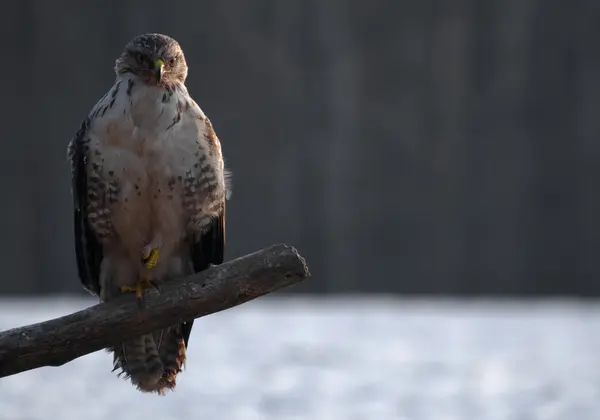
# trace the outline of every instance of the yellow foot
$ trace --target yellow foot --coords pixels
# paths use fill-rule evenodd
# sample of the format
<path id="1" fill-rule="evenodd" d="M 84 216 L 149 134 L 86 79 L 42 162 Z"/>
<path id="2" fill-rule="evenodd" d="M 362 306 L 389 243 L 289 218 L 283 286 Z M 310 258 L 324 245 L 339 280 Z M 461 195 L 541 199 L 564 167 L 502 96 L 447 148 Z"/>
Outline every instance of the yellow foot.
<path id="1" fill-rule="evenodd" d="M 142 262 L 145 264 L 146 268 L 151 269 L 155 267 L 157 265 L 159 257 L 159 249 L 157 248 L 145 248 L 142 252 Z"/>
<path id="2" fill-rule="evenodd" d="M 153 287 L 156 289 L 158 289 L 156 285 L 150 280 L 141 280 L 133 286 L 121 286 L 120 289 L 121 293 L 129 293 L 133 292 L 138 299 L 142 299 L 143 291 L 145 288 Z"/>

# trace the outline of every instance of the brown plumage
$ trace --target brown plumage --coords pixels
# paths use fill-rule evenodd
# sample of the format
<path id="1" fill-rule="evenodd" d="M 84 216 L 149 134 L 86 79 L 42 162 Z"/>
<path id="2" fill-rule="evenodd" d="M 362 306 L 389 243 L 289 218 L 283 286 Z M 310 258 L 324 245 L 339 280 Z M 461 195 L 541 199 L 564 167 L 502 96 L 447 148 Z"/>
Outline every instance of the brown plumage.
<path id="1" fill-rule="evenodd" d="M 152 284 L 159 286 L 161 282 L 203 270 L 211 264 L 222 264 L 225 240 L 225 201 L 229 191 L 229 177 L 224 165 L 220 143 L 209 120 L 190 96 L 185 85 L 188 70 L 182 50 L 174 39 L 160 34 L 144 34 L 130 41 L 116 62 L 115 70 L 117 77 L 114 85 L 92 109 L 69 144 L 68 157 L 71 164 L 76 258 L 79 276 L 84 287 L 105 302 L 123 292 L 134 291 L 139 296 L 143 287 Z M 114 370 L 120 370 L 140 391 L 161 393 L 176 386 L 176 378 L 186 361 L 186 351 L 193 320 L 142 336 L 132 337 L 108 350 L 114 352 Z"/>

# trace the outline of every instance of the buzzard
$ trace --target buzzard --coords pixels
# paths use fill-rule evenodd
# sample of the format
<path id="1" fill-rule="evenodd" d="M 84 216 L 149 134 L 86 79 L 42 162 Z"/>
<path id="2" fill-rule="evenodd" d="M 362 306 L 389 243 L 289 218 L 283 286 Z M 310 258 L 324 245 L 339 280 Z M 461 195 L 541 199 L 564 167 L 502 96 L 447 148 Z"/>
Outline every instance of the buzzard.
<path id="1" fill-rule="evenodd" d="M 229 173 L 225 168 L 220 144 L 210 121 L 189 94 L 185 85 L 188 69 L 182 49 L 177 41 L 163 34 L 150 33 L 137 36 L 128 42 L 115 64 L 116 82 L 91 110 L 68 145 L 68 157 L 72 174 L 72 191 L 74 210 L 74 236 L 78 274 L 83 287 L 104 302 L 123 293 L 134 292 L 140 300 L 144 288 L 199 271 L 223 262 L 225 239 L 225 202 L 229 194 Z M 114 368 L 141 391 L 161 394 L 176 387 L 176 378 L 185 362 L 193 320 L 144 335 L 130 337 L 106 350 L 113 352 Z"/>

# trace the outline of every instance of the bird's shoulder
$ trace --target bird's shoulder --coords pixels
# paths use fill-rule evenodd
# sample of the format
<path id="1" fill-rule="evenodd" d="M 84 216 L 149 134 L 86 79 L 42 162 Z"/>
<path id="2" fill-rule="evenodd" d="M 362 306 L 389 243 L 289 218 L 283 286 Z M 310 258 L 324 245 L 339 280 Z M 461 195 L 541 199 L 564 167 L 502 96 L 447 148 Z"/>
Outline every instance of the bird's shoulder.
<path id="1" fill-rule="evenodd" d="M 208 157 L 222 181 L 222 186 L 225 190 L 227 199 L 231 196 L 231 183 L 232 175 L 230 170 L 225 167 L 221 143 L 217 135 L 212 122 L 199 105 L 191 96 L 184 87 L 180 100 L 184 105 L 182 109 L 187 118 L 184 118 L 184 128 L 181 132 L 185 138 L 192 130 L 195 131 L 195 136 L 190 135 L 189 138 L 195 138 L 204 154 L 203 158 Z"/>
<path id="2" fill-rule="evenodd" d="M 108 121 L 123 114 L 124 102 L 120 97 L 119 92 L 131 88 L 131 83 L 126 80 L 117 80 L 99 100 L 94 105 L 88 112 L 81 122 L 79 127 L 68 143 L 67 150 L 67 158 L 72 164 L 78 155 L 87 153 L 90 149 L 86 146 L 89 142 L 89 137 L 93 135 L 96 130 L 97 122 L 101 120 Z"/>
<path id="3" fill-rule="evenodd" d="M 197 140 L 211 156 L 222 158 L 221 144 L 211 121 L 198 104 L 189 94 L 186 90 L 184 95 L 181 96 L 181 105 L 182 111 L 186 118 L 184 120 L 184 126 L 188 131 L 191 130 L 198 132 L 196 138 Z"/>

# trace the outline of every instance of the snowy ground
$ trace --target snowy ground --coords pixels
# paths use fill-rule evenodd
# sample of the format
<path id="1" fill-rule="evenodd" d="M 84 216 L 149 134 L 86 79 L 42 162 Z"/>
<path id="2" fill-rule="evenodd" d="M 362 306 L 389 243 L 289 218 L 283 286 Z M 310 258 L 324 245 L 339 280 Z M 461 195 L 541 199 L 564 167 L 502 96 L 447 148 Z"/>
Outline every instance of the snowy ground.
<path id="1" fill-rule="evenodd" d="M 325 300 L 263 298 L 245 305 L 196 321 L 190 344 L 187 370 L 179 377 L 177 390 L 164 397 L 143 395 L 111 372 L 111 357 L 103 351 L 88 355 L 59 368 L 44 368 L 0 379 L 0 420 L 190 419 L 223 420 L 261 419 L 360 420 L 416 419 L 423 420 L 600 420 L 600 302 L 584 304 L 569 302 L 539 303 L 424 301 L 383 299 Z M 65 299 L 44 300 L 0 300 L 0 329 L 5 329 L 54 317 L 88 306 L 93 300 Z"/>

